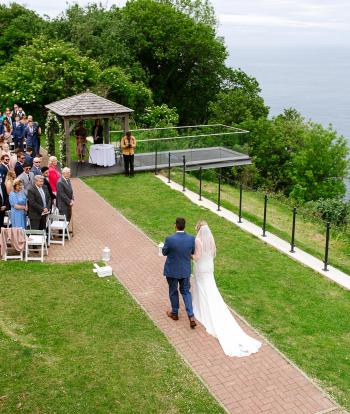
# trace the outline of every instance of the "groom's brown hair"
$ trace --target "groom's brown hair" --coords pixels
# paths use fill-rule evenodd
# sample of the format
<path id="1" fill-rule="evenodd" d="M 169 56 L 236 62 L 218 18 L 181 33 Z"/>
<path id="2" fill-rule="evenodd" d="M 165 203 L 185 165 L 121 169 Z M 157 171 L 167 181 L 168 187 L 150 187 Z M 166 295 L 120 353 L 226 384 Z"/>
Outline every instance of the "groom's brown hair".
<path id="1" fill-rule="evenodd" d="M 177 229 L 180 231 L 183 231 L 185 228 L 185 219 L 181 217 L 177 217 L 176 220 L 175 224 Z"/>

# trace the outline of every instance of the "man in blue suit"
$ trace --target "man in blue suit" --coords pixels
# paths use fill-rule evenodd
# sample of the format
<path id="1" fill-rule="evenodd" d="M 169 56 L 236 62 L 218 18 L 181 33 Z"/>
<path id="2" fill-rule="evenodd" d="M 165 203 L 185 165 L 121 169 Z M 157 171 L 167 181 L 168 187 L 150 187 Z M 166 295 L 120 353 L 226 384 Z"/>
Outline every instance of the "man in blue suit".
<path id="1" fill-rule="evenodd" d="M 185 219 L 179 216 L 176 220 L 176 233 L 166 238 L 162 251 L 163 255 L 167 257 L 164 268 L 164 275 L 167 280 L 169 288 L 169 294 L 172 310 L 167 312 L 168 317 L 174 320 L 178 320 L 179 302 L 179 297 L 178 286 L 182 295 L 188 317 L 190 321 L 190 327 L 195 329 L 196 323 L 194 316 L 192 306 L 192 299 L 190 291 L 191 257 L 194 253 L 195 247 L 195 238 L 192 236 L 185 233 Z"/>

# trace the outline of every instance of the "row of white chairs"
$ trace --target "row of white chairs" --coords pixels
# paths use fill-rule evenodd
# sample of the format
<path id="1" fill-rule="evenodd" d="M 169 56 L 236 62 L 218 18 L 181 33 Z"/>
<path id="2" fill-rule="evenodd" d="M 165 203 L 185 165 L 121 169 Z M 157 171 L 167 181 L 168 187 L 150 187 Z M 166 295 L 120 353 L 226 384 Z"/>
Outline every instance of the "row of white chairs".
<path id="1" fill-rule="evenodd" d="M 69 224 L 65 215 L 53 214 L 49 214 L 47 218 L 47 230 L 38 230 L 30 229 L 30 219 L 29 222 L 29 230 L 22 230 L 25 238 L 25 248 L 23 252 L 10 253 L 9 250 L 13 251 L 12 245 L 8 245 L 4 256 L 4 260 L 11 259 L 17 259 L 29 261 L 30 260 L 38 260 L 42 262 L 44 261 L 44 255 L 48 255 L 48 246 L 51 244 L 60 244 L 64 246 L 65 244 L 66 236 L 70 241 Z M 6 227 L 10 227 L 11 223 L 11 215 L 8 213 L 8 219 L 6 222 Z M 30 252 L 38 252 L 39 251 L 40 255 L 31 255 Z"/>

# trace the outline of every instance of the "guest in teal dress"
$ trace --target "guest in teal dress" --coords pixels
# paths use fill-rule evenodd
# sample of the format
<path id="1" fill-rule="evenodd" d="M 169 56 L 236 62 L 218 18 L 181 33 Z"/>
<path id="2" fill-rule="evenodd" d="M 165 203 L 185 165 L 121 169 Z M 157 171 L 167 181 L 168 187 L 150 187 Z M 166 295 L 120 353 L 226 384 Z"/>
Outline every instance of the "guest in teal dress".
<path id="1" fill-rule="evenodd" d="M 26 229 L 26 219 L 27 203 L 27 199 L 23 190 L 23 184 L 21 180 L 14 180 L 14 191 L 10 192 L 9 196 L 9 200 L 11 208 L 11 226 L 14 228 L 21 228 Z"/>

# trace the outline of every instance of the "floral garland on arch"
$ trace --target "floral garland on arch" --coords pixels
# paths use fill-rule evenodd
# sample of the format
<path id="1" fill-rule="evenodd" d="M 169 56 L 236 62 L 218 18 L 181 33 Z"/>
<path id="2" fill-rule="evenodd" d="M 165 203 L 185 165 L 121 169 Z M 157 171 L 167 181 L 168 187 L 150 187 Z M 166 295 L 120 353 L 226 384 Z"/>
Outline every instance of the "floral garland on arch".
<path id="1" fill-rule="evenodd" d="M 45 141 L 47 150 L 49 156 L 55 155 L 55 136 L 57 135 L 59 138 L 59 149 L 58 158 L 61 164 L 64 165 L 66 161 L 66 151 L 65 140 L 66 138 L 64 129 L 56 114 L 49 110 L 47 117 L 45 125 Z"/>

